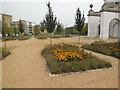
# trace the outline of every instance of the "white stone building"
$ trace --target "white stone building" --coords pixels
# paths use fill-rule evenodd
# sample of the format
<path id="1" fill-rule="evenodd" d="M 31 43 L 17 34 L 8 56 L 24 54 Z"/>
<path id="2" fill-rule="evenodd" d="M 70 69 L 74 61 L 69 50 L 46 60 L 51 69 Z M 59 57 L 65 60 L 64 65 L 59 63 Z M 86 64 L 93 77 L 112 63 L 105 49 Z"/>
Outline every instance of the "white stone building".
<path id="1" fill-rule="evenodd" d="M 92 38 L 100 36 L 99 37 L 101 38 L 99 39 L 106 40 L 109 38 L 120 38 L 120 0 L 104 0 L 104 3 L 99 12 L 96 12 L 92 9 L 93 5 L 91 4 L 90 6 L 91 10 L 89 11 L 88 18 L 88 37 Z"/>

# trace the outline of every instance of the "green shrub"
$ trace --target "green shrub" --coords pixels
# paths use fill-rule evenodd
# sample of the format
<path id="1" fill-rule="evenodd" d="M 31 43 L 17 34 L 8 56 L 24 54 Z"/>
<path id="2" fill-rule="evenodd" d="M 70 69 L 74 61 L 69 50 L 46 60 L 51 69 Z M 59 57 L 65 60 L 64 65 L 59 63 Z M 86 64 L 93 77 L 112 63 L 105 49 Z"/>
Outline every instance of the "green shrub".
<path id="1" fill-rule="evenodd" d="M 76 46 L 72 45 L 62 44 L 55 44 L 57 45 L 48 46 L 48 47 L 43 49 L 42 52 L 42 54 L 45 58 L 46 59 L 49 70 L 52 74 L 68 73 L 69 72 L 84 71 L 93 69 L 102 68 L 107 68 L 112 66 L 111 63 L 107 62 L 104 61 L 94 56 L 91 56 L 91 54 L 85 53 L 84 50 L 80 50 L 80 48 Z M 85 60 L 81 61 L 82 60 L 74 60 L 76 59 L 64 61 L 60 60 L 57 60 L 55 55 L 52 53 L 51 52 L 57 49 L 60 49 L 68 51 L 77 52 L 78 52 L 82 55 Z"/>
<path id="2" fill-rule="evenodd" d="M 42 34 L 44 35 L 41 34 L 39 35 L 34 36 L 38 39 L 47 39 L 47 35 Z"/>
<path id="3" fill-rule="evenodd" d="M 4 58 L 10 54 L 10 52 L 4 48 L 1 48 L 0 51 L 0 60 Z"/>
<path id="4" fill-rule="evenodd" d="M 58 36 L 53 36 L 50 38 L 61 38 Z"/>
<path id="5" fill-rule="evenodd" d="M 2 41 L 6 41 L 15 40 L 17 39 L 13 37 L 5 37 L 7 38 L 2 38 Z"/>

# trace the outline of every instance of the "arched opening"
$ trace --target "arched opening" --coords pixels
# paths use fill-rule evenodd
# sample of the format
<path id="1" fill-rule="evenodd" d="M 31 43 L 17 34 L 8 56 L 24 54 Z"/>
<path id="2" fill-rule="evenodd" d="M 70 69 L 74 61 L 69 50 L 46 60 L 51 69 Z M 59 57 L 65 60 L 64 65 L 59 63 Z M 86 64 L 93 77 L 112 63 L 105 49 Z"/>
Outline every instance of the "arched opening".
<path id="1" fill-rule="evenodd" d="M 116 19 L 112 19 L 109 26 L 109 37 L 112 38 L 120 38 L 120 27 L 119 29 L 120 25 L 120 20 L 115 18 Z"/>
<path id="2" fill-rule="evenodd" d="M 100 25 L 99 23 L 98 28 L 98 37 L 100 34 L 100 29 L 101 31 Z"/>

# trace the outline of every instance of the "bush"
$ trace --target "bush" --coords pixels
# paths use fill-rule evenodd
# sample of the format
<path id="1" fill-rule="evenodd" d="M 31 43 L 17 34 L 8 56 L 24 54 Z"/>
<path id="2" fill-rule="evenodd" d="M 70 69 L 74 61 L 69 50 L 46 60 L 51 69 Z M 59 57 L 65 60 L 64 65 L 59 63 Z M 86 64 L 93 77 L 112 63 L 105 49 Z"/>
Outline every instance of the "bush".
<path id="1" fill-rule="evenodd" d="M 42 54 L 45 58 L 46 59 L 49 70 L 52 74 L 55 74 L 66 73 L 70 72 L 83 71 L 94 69 L 101 68 L 107 68 L 113 66 L 108 62 L 104 62 L 106 61 L 101 60 L 98 58 L 94 56 L 91 56 L 91 54 L 85 53 L 83 49 L 82 51 L 79 47 L 73 45 L 63 44 L 57 44 L 53 45 L 43 49 Z M 66 59 L 62 58 L 64 57 L 64 54 Z M 59 55 L 61 59 L 58 58 Z M 60 55 L 62 54 L 63 56 Z M 58 57 L 57 55 L 58 53 Z M 74 53 L 75 52 L 77 53 Z"/>
<path id="2" fill-rule="evenodd" d="M 65 37 L 64 38 L 72 37 L 70 34 L 66 34 L 61 37 Z"/>
<path id="3" fill-rule="evenodd" d="M 1 41 L 5 41 L 16 40 L 16 38 L 14 37 L 6 37 L 1 39 L 3 40 Z"/>
<path id="4" fill-rule="evenodd" d="M 51 36 L 51 38 L 61 38 L 58 36 Z"/>
<path id="5" fill-rule="evenodd" d="M 10 54 L 10 52 L 4 48 L 1 48 L 0 51 L 0 60 L 4 58 Z"/>
<path id="6" fill-rule="evenodd" d="M 82 48 L 94 51 L 95 52 L 101 53 L 107 55 L 115 57 L 120 59 L 120 55 L 118 55 L 120 52 L 120 42 L 108 43 L 104 41 L 100 41 L 102 42 L 95 42 L 90 44 L 86 44 L 82 46 Z"/>
<path id="7" fill-rule="evenodd" d="M 47 36 L 36 36 L 37 39 L 47 39 Z"/>

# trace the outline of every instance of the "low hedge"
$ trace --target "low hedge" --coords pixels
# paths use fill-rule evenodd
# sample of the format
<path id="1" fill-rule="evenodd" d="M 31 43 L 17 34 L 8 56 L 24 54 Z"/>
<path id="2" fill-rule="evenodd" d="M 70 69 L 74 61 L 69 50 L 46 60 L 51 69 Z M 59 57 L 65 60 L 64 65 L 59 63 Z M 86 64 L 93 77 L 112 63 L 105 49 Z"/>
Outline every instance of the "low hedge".
<path id="1" fill-rule="evenodd" d="M 40 39 L 47 39 L 47 37 L 45 36 L 38 36 L 35 38 Z"/>
<path id="2" fill-rule="evenodd" d="M 9 38 L 5 37 L 7 38 L 2 38 L 2 41 L 5 41 L 16 40 L 16 38 Z"/>

